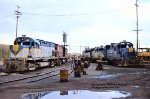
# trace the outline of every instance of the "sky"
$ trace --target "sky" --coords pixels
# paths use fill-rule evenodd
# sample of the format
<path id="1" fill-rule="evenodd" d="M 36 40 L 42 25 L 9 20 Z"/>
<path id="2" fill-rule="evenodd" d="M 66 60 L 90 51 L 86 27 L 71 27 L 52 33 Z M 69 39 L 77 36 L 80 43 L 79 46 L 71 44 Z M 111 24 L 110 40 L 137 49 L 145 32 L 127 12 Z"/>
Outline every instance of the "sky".
<path id="1" fill-rule="evenodd" d="M 133 43 L 136 48 L 136 32 L 132 30 L 136 30 L 136 15 L 135 4 L 136 0 L 41 0 L 0 0 L 0 44 L 13 44 L 15 38 L 16 28 L 16 20 L 15 11 L 17 10 L 17 6 L 21 6 L 19 10 L 22 14 L 19 18 L 18 29 L 18 36 L 26 35 L 26 36 L 30 37 L 44 40 L 57 43 L 59 44 L 63 44 L 62 36 L 63 32 L 67 33 L 67 42 L 68 48 L 70 52 L 80 52 L 86 47 L 95 47 L 112 43 L 117 43 L 125 40 Z M 150 28 L 150 15 L 149 11 L 150 7 L 150 0 L 138 0 L 139 25 L 139 29 L 143 31 L 139 31 L 139 39 L 140 47 L 150 47 L 150 32 L 149 34 Z"/>

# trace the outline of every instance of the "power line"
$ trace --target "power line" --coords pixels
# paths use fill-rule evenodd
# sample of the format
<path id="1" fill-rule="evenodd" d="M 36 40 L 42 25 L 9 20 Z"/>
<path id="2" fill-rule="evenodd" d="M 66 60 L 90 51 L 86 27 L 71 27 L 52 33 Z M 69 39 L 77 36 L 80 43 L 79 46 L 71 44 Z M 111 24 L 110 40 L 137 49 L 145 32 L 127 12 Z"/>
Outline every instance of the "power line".
<path id="1" fill-rule="evenodd" d="M 0 19 L 0 23 L 3 22 L 5 22 L 5 19 L 9 18 L 14 15 L 12 14 L 11 14 L 4 16 L 0 17 L 1 21 Z"/>
<path id="2" fill-rule="evenodd" d="M 103 14 L 108 13 L 121 12 L 125 10 L 131 9 L 133 7 L 129 7 L 127 8 L 121 9 L 116 11 L 112 10 L 99 12 L 83 13 L 75 14 L 48 14 L 36 13 L 22 12 L 24 15 L 39 16 L 52 16 L 61 17 L 72 16 L 70 17 L 75 16 L 91 16 Z"/>
<path id="3" fill-rule="evenodd" d="M 5 19 L 13 15 L 14 14 L 8 14 L 10 15 L 2 16 L 2 19 Z"/>

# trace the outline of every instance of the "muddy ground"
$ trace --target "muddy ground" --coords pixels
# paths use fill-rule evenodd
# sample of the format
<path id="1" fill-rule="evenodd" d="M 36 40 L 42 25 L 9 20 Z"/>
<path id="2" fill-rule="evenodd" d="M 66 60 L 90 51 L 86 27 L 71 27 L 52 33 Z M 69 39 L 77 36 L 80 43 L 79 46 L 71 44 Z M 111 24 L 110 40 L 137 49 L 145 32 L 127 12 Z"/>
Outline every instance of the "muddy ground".
<path id="1" fill-rule="evenodd" d="M 60 82 L 59 76 L 55 76 L 47 79 L 36 82 L 25 84 L 21 84 L 9 86 L 5 86 L 5 88 L 1 83 L 0 88 L 0 99 L 22 99 L 23 94 L 39 92 L 52 91 L 62 91 L 67 90 L 65 91 L 72 90 L 86 90 L 103 91 L 107 90 L 124 91 L 131 93 L 131 96 L 127 97 L 130 99 L 150 99 L 150 69 L 148 68 L 124 68 L 106 65 L 102 66 L 105 68 L 102 70 L 98 71 L 94 70 L 96 69 L 96 64 L 92 63 L 89 68 L 85 69 L 87 73 L 87 75 L 81 75 L 81 77 L 74 77 L 74 73 L 68 76 L 68 82 Z M 55 97 L 52 98 L 55 99 Z"/>

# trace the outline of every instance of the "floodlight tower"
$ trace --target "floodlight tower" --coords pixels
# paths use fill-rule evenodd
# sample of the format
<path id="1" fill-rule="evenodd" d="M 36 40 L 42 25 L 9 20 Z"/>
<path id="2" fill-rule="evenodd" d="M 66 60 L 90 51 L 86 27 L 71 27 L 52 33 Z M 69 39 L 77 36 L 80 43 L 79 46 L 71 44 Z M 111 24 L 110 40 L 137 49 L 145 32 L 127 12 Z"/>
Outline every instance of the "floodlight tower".
<path id="1" fill-rule="evenodd" d="M 63 40 L 64 44 L 63 53 L 63 57 L 65 57 L 66 52 L 66 48 L 65 48 L 67 40 L 67 35 L 64 31 L 63 33 Z"/>

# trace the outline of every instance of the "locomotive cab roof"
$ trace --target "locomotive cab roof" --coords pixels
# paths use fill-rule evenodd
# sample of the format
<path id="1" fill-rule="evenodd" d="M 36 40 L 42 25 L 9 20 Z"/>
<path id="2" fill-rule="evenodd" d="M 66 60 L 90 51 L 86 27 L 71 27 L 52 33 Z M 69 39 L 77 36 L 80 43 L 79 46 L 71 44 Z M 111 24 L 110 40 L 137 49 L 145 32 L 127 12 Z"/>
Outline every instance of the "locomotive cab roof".
<path id="1" fill-rule="evenodd" d="M 43 46 L 52 47 L 50 46 L 54 47 L 55 45 L 55 43 L 42 40 L 38 39 L 36 39 L 28 37 L 19 37 L 15 39 L 14 44 L 22 45 L 29 46 L 35 46 L 33 45 L 37 44 L 41 46 Z"/>
<path id="2" fill-rule="evenodd" d="M 41 44 L 40 43 L 38 40 L 28 37 L 19 37 L 15 39 L 14 44 L 23 45 L 30 45 L 30 42 L 33 42 L 37 44 Z"/>
<path id="3" fill-rule="evenodd" d="M 106 45 L 105 48 L 106 49 L 115 48 L 113 47 L 124 48 L 133 48 L 133 44 L 130 42 L 128 42 L 124 40 L 124 41 L 117 43 L 111 43 L 110 45 Z"/>
<path id="4" fill-rule="evenodd" d="M 130 42 L 123 41 L 123 42 L 118 43 L 117 46 L 120 47 L 133 47 L 133 44 Z"/>
<path id="5" fill-rule="evenodd" d="M 98 47 L 93 48 L 92 52 L 93 50 L 98 51 L 103 50 L 105 49 L 101 46 L 99 47 Z"/>

